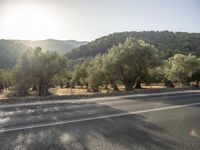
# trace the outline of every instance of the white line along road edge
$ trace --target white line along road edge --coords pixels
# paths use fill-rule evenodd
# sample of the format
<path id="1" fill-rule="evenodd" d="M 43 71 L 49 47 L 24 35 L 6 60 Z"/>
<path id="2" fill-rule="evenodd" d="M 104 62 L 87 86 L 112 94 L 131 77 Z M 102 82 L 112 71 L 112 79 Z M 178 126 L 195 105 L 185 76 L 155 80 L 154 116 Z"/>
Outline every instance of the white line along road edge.
<path id="1" fill-rule="evenodd" d="M 160 111 L 165 110 L 175 109 L 180 108 L 194 106 L 200 105 L 200 101 L 199 103 L 195 103 L 180 105 L 171 106 L 158 108 L 143 110 L 128 112 L 116 114 L 106 115 L 95 117 L 91 117 L 80 119 L 70 120 L 57 122 L 51 123 L 38 124 L 27 126 L 16 127 L 10 128 L 4 128 L 0 129 L 0 133 L 7 132 L 22 130 L 29 129 L 44 127 L 47 127 L 52 126 L 65 124 L 76 123 L 87 121 L 97 120 L 109 118 L 124 116 L 138 114 L 150 112 Z"/>
<path id="2" fill-rule="evenodd" d="M 154 96 L 165 95 L 176 94 L 187 93 L 191 93 L 195 92 L 197 93 L 199 92 L 200 94 L 200 91 L 196 90 L 187 90 L 185 91 L 166 92 L 160 93 L 144 94 L 140 94 L 126 95 L 122 96 L 102 97 L 97 98 L 83 99 L 66 100 L 52 100 L 42 101 L 32 102 L 16 104 L 8 104 L 0 105 L 0 108 L 8 108 L 12 107 L 29 106 L 39 105 L 54 104 L 61 104 L 68 103 L 85 102 L 90 102 L 98 100 L 114 99 L 117 98 L 127 98 L 134 97 L 132 98 L 141 97 Z"/>

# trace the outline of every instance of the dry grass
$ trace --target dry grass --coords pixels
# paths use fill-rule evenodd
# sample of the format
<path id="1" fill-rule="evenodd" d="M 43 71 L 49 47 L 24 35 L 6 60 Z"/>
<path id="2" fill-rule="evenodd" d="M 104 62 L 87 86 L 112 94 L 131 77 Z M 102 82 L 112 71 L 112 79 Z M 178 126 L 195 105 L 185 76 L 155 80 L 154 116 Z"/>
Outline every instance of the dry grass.
<path id="1" fill-rule="evenodd" d="M 89 94 L 93 94 L 93 92 L 88 92 L 86 88 L 86 87 L 81 88 L 80 86 L 76 86 L 75 88 L 59 88 L 61 87 L 50 88 L 49 91 L 52 95 L 56 95 L 60 96 L 67 95 L 76 95 Z M 142 85 L 142 88 L 149 89 L 160 89 L 165 88 L 164 85 L 154 85 L 148 86 Z M 112 89 L 110 85 L 109 84 L 106 90 L 105 87 L 100 87 L 99 90 L 100 93 L 108 93 L 112 92 Z M 119 90 L 121 91 L 125 91 L 125 86 L 123 85 L 118 85 Z"/>
<path id="2" fill-rule="evenodd" d="M 95 93 L 93 92 L 88 92 L 86 87 L 77 86 L 74 88 L 59 88 L 61 87 L 50 88 L 49 91 L 52 95 L 56 96 L 60 96 L 77 95 L 90 95 Z M 0 92 L 0 99 L 7 99 L 5 98 L 9 97 L 15 96 L 16 93 L 12 90 L 2 90 L 4 91 Z M 142 88 L 145 89 L 163 89 L 165 88 L 164 85 L 160 84 L 151 84 L 151 86 L 146 86 L 143 84 L 142 83 Z M 113 88 L 112 90 L 111 85 L 108 85 L 106 90 L 105 86 L 100 86 L 98 94 L 99 93 L 111 93 L 113 92 Z M 123 84 L 119 84 L 118 87 L 120 91 L 125 91 L 125 86 Z M 37 92 L 36 91 L 32 91 L 30 89 L 29 93 L 29 96 L 37 96 Z M 138 89 L 134 91 L 140 91 L 140 89 Z"/>
<path id="3" fill-rule="evenodd" d="M 86 88 L 80 89 L 82 88 L 77 87 L 71 90 L 72 89 L 68 88 L 62 89 L 58 87 L 56 88 L 51 88 L 50 90 L 52 93 L 52 95 L 46 96 L 39 96 L 35 95 L 32 93 L 30 93 L 34 95 L 30 95 L 23 97 L 18 96 L 11 94 L 13 96 L 7 96 L 0 100 L 0 104 L 8 104 L 29 102 L 36 101 L 55 100 L 62 100 L 71 99 L 71 100 L 75 99 L 92 98 L 97 97 L 116 96 L 126 95 L 135 94 L 139 94 L 158 93 L 162 92 L 175 91 L 190 90 L 192 89 L 188 87 L 182 88 L 157 88 L 135 89 L 132 91 L 114 92 L 109 92 L 113 90 L 112 89 L 108 89 L 106 90 L 105 88 L 101 87 L 100 92 L 92 93 L 94 92 L 87 92 L 87 90 Z M 123 90 L 124 87 L 123 86 L 119 86 L 119 88 Z"/>
<path id="4" fill-rule="evenodd" d="M 2 90 L 0 93 L 0 100 L 5 99 L 6 99 L 11 92 L 12 91 L 6 90 Z"/>
<path id="5" fill-rule="evenodd" d="M 78 88 L 80 87 L 72 88 L 63 88 L 57 87 L 55 88 L 50 88 L 49 91 L 52 95 L 60 95 L 58 96 L 67 95 L 75 95 L 86 94 L 90 94 L 89 91 L 88 93 L 86 88 Z"/>
<path id="6" fill-rule="evenodd" d="M 142 88 L 149 89 L 154 88 L 152 89 L 156 89 L 167 88 L 165 86 L 161 85 L 157 85 L 147 86 L 143 85 Z"/>

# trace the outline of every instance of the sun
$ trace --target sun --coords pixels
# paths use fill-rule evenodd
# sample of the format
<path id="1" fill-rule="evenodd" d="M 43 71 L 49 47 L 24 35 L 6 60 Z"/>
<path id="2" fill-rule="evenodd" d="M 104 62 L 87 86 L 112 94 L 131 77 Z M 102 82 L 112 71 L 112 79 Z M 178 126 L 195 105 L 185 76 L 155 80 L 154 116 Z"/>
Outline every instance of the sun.
<path id="1" fill-rule="evenodd" d="M 23 3 L 25 4 L 16 5 L 13 7 L 9 7 L 2 12 L 0 26 L 1 34 L 7 35 L 4 37 L 17 37 L 21 39 L 33 39 L 31 40 L 38 39 L 43 39 L 47 37 L 51 37 L 59 32 L 59 25 L 57 21 L 56 22 L 56 18 L 50 9 L 35 4 L 29 3 Z"/>

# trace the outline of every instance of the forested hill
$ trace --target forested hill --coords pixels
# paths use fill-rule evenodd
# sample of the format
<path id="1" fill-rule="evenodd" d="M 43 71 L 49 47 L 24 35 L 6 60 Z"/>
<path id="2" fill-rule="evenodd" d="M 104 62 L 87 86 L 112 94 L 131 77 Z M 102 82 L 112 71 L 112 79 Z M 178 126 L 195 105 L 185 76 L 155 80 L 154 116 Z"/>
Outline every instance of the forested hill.
<path id="1" fill-rule="evenodd" d="M 59 52 L 66 53 L 70 51 L 74 48 L 76 48 L 80 47 L 80 46 L 85 44 L 89 42 L 82 41 L 68 40 L 60 40 L 48 39 L 46 40 L 39 40 L 35 41 L 27 40 L 16 40 L 16 42 L 23 44 L 29 47 L 40 47 L 44 50 L 46 51 L 47 50 L 51 50 Z"/>
<path id="2" fill-rule="evenodd" d="M 25 50 L 29 48 L 28 47 L 24 45 L 11 40 L 0 40 L 0 69 L 4 69 L 9 68 L 15 65 L 17 61 L 17 59 L 21 56 L 24 51 L 27 51 Z"/>
<path id="3" fill-rule="evenodd" d="M 152 44 L 156 47 L 161 50 L 165 53 L 165 57 L 170 57 L 175 53 L 180 51 L 185 54 L 190 53 L 200 56 L 200 33 L 194 33 L 178 32 L 160 31 L 154 32 L 156 31 L 144 31 L 142 32 L 124 32 L 111 34 L 95 40 L 85 45 L 81 46 L 78 48 L 74 49 L 66 55 L 70 58 L 76 59 L 77 58 L 84 58 L 88 57 L 95 56 L 100 53 L 104 53 L 110 48 L 114 45 L 116 45 L 119 43 L 123 43 L 127 37 L 134 37 L 138 39 L 142 39 L 148 43 Z"/>
<path id="4" fill-rule="evenodd" d="M 65 41 L 49 39 L 47 40 L 36 41 L 20 40 L 0 40 L 0 69 L 3 69 L 10 68 L 16 64 L 16 61 L 20 58 L 21 54 L 25 51 L 30 47 L 34 48 L 35 47 L 40 47 L 44 50 L 49 50 L 56 51 L 64 53 L 66 53 L 74 48 L 76 48 L 82 45 L 88 43 L 86 42 L 81 42 L 73 40 L 69 40 Z"/>

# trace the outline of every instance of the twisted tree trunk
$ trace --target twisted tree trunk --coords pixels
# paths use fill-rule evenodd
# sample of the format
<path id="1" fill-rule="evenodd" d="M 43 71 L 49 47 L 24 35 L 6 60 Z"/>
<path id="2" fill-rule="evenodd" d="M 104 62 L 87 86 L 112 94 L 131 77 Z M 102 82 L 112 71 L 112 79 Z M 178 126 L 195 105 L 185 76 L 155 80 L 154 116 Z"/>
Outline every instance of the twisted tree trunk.
<path id="1" fill-rule="evenodd" d="M 141 81 L 139 79 L 136 83 L 135 88 L 137 89 L 141 89 L 142 88 L 141 85 Z"/>
<path id="2" fill-rule="evenodd" d="M 41 80 L 38 85 L 38 95 L 41 96 L 47 96 L 49 94 L 48 89 L 48 83 L 45 82 Z"/>
<path id="3" fill-rule="evenodd" d="M 113 90 L 115 91 L 119 91 L 117 84 L 114 82 L 113 81 L 112 86 Z"/>
<path id="4" fill-rule="evenodd" d="M 124 81 L 124 83 L 126 91 L 133 91 L 133 89 L 134 83 L 130 81 Z"/>
<path id="5" fill-rule="evenodd" d="M 196 88 L 199 89 L 199 80 L 197 80 L 196 83 Z"/>

